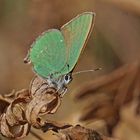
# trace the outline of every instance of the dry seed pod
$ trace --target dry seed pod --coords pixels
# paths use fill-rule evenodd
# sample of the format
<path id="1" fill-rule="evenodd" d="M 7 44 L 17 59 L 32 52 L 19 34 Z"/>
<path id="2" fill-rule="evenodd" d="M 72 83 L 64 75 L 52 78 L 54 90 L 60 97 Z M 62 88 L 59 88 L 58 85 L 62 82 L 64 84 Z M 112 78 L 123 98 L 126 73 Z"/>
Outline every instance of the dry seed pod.
<path id="1" fill-rule="evenodd" d="M 38 121 L 41 115 L 47 114 L 51 114 L 56 112 L 56 111 L 60 105 L 61 101 L 61 99 L 56 91 L 56 89 L 52 88 L 50 88 L 45 80 L 38 76 L 34 76 L 36 77 L 31 81 L 30 88 L 30 92 L 32 100 L 31 101 L 28 105 L 28 108 L 26 110 L 26 117 L 29 123 L 33 126 L 37 128 L 39 128 L 44 124 L 40 124 L 40 122 Z"/>

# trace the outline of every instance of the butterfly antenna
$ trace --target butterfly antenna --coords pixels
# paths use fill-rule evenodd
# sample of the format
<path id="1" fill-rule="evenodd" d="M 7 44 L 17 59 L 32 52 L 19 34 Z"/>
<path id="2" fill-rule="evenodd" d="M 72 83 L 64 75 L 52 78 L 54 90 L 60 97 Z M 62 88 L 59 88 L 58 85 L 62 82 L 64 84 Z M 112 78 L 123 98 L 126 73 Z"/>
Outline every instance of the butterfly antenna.
<path id="1" fill-rule="evenodd" d="M 86 70 L 75 72 L 71 75 L 76 75 L 82 73 L 92 72 L 97 71 L 103 69 L 101 68 L 95 68 L 97 69 L 90 70 Z"/>

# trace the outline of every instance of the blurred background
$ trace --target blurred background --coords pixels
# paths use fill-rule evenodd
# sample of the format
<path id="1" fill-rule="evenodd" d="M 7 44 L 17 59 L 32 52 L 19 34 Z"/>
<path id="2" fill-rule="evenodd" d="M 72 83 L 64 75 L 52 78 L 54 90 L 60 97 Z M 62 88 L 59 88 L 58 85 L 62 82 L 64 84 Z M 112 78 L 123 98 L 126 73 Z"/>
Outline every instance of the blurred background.
<path id="1" fill-rule="evenodd" d="M 70 84 L 68 93 L 63 99 L 62 105 L 56 114 L 48 117 L 63 122 L 70 122 L 74 124 L 80 123 L 86 126 L 85 121 L 93 120 L 92 123 L 95 122 L 93 126 L 94 129 L 98 128 L 98 130 L 106 135 L 117 137 L 123 140 L 140 140 L 140 117 L 134 113 L 135 104 L 133 100 L 127 104 L 115 108 L 118 116 L 114 124 L 108 130 L 108 122 L 109 120 L 105 121 L 104 118 L 96 117 L 91 117 L 89 120 L 83 119 L 84 122 L 79 121 L 80 117 L 86 114 L 85 112 L 88 98 L 83 100 L 79 99 L 74 99 L 81 93 L 77 93 L 84 87 L 90 89 L 93 94 L 92 84 L 88 85 L 93 82 L 95 84 L 99 82 L 98 78 L 102 81 L 106 82 L 112 76 L 108 74 L 115 72 L 117 76 L 121 79 L 120 72 L 121 74 L 121 68 L 127 77 L 134 74 L 136 70 L 126 71 L 132 68 L 140 70 L 138 68 L 140 56 L 140 1 L 136 0 L 81 0 L 53 0 L 55 1 L 47 0 L 11 0 L 13 1 L 5 0 L 0 0 L 0 90 L 1 94 L 5 94 L 11 92 L 13 89 L 18 90 L 29 87 L 29 83 L 34 75 L 31 65 L 24 65 L 23 60 L 26 56 L 30 46 L 37 36 L 41 34 L 44 31 L 50 28 L 60 28 L 60 27 L 78 14 L 87 11 L 92 11 L 96 13 L 94 29 L 90 37 L 86 48 L 84 52 L 81 56 L 75 71 L 98 68 L 101 66 L 102 70 L 97 72 L 83 74 L 75 76 L 73 82 Z M 92 100 L 99 102 L 103 97 L 97 97 L 90 94 Z M 35 132 L 40 134 L 42 138 L 48 136 L 48 134 L 44 134 L 39 131 L 34 130 Z M 35 140 L 36 138 L 30 135 L 23 139 L 31 139 Z M 135 84 L 127 84 L 127 87 L 134 86 Z M 119 100 L 123 95 L 122 91 L 120 96 Z M 120 69 L 120 71 L 117 73 L 116 69 Z M 139 94 L 140 90 L 136 88 L 136 89 Z M 93 106 L 88 106 L 88 108 L 93 108 Z M 123 69 L 127 64 L 129 66 Z M 107 87 L 105 92 L 108 93 Z M 103 110 L 105 115 L 106 110 Z M 101 78 L 105 76 L 105 79 Z M 123 92 L 126 89 L 122 89 Z M 131 117 L 130 114 L 134 114 Z M 89 121 L 88 124 L 92 124 Z"/>

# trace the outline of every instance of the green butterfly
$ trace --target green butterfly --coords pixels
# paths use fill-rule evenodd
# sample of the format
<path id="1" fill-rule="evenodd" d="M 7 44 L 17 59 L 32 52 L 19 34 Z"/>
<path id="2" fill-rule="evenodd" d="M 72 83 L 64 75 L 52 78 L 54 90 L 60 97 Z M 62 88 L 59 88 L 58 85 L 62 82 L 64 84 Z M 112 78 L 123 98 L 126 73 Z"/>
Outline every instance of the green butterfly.
<path id="1" fill-rule="evenodd" d="M 51 29 L 45 32 L 35 40 L 35 41 L 32 45 L 31 49 L 30 49 L 28 58 L 29 60 L 33 65 L 34 71 L 40 76 L 45 79 L 50 87 L 55 87 L 58 92 L 61 95 L 67 92 L 67 85 L 72 79 L 72 72 L 77 62 L 82 50 L 83 50 L 86 44 L 88 38 L 91 32 L 93 26 L 95 13 L 91 12 L 84 12 L 73 19 L 64 25 L 62 26 L 60 30 L 56 29 Z"/>

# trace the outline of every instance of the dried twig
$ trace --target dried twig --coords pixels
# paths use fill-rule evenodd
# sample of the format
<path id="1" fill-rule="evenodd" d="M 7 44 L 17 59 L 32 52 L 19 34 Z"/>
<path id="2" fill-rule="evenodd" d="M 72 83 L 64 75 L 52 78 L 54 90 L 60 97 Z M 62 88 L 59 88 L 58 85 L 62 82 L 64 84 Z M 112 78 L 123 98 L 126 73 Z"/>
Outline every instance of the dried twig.
<path id="1" fill-rule="evenodd" d="M 59 139 L 60 140 L 115 140 L 117 139 L 112 139 L 104 136 L 91 129 L 88 129 L 79 125 L 75 125 L 77 126 L 69 127 L 70 128 L 60 130 L 58 134 L 56 135 Z"/>

